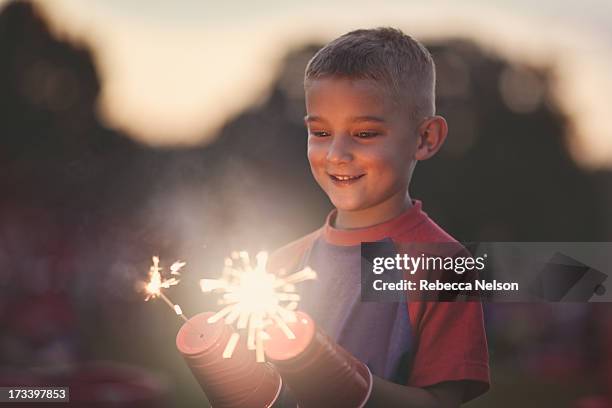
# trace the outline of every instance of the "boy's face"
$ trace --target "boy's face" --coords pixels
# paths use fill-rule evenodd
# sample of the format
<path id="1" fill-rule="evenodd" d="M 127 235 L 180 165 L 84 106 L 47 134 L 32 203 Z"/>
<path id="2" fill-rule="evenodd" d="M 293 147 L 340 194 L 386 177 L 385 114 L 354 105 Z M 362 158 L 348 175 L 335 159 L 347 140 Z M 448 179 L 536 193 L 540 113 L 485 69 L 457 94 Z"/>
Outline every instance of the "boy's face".
<path id="1" fill-rule="evenodd" d="M 373 213 L 387 211 L 397 205 L 403 206 L 415 159 L 414 155 L 417 147 L 416 127 L 407 113 L 402 113 L 395 105 L 384 87 L 372 80 L 328 77 L 309 81 L 306 91 L 306 124 L 308 128 L 308 157 L 314 178 L 326 193 L 338 211 L 368 211 L 368 218 L 378 218 Z"/>

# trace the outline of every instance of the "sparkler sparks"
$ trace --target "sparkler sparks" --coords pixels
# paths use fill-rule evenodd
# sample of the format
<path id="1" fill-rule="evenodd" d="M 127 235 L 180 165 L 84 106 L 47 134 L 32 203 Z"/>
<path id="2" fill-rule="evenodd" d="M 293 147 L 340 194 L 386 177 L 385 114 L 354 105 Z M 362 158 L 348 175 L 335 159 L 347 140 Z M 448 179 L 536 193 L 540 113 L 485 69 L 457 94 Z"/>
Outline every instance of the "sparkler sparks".
<path id="1" fill-rule="evenodd" d="M 162 269 L 159 265 L 159 259 L 156 255 L 152 257 L 153 264 L 150 268 L 149 273 L 149 281 L 145 284 L 144 289 L 147 293 L 145 301 L 159 297 L 179 316 L 185 321 L 189 320 L 184 315 L 179 305 L 172 302 L 162 291 L 162 289 L 167 289 L 171 286 L 177 285 L 179 282 L 180 271 L 187 263 L 178 261 L 173 263 L 170 267 L 170 273 L 171 277 L 164 279 L 161 273 Z"/>
<path id="2" fill-rule="evenodd" d="M 209 323 L 214 323 L 222 319 L 228 324 L 235 324 L 237 329 L 247 331 L 247 348 L 256 351 L 256 359 L 259 363 L 264 361 L 263 343 L 269 337 L 265 331 L 265 327 L 273 323 L 277 324 L 290 340 L 296 337 L 287 324 L 296 320 L 295 312 L 300 298 L 295 291 L 295 284 L 307 280 L 316 278 L 316 272 L 308 267 L 288 276 L 278 275 L 266 272 L 266 267 L 268 256 L 267 252 L 259 252 L 256 257 L 256 263 L 254 268 L 246 251 L 232 253 L 232 257 L 226 259 L 221 279 L 203 279 L 199 281 L 203 293 L 218 292 L 223 293 L 220 302 L 225 307 L 208 319 Z M 223 354 L 223 358 L 230 358 L 240 337 L 237 332 L 228 341 Z"/>

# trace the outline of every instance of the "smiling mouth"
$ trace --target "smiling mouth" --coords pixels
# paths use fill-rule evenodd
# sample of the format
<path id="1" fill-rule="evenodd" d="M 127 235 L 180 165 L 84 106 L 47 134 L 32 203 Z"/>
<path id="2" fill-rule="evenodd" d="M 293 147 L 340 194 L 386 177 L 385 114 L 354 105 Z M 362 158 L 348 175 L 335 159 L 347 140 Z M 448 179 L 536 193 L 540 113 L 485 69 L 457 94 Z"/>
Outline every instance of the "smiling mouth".
<path id="1" fill-rule="evenodd" d="M 328 174 L 330 178 L 334 183 L 334 184 L 343 185 L 347 185 L 351 184 L 355 182 L 364 176 L 365 176 L 365 174 L 357 175 L 358 176 L 344 175 L 338 175 Z"/>

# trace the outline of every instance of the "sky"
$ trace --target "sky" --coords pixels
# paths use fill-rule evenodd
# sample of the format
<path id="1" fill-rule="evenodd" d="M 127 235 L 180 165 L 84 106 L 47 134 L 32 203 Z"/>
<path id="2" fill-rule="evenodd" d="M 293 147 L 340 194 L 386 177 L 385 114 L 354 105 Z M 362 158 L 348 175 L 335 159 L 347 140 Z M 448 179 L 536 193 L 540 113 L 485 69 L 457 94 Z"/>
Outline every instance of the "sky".
<path id="1" fill-rule="evenodd" d="M 138 141 L 154 146 L 192 145 L 206 142 L 225 121 L 262 98 L 277 73 L 280 61 L 288 49 L 311 41 L 323 42 L 355 28 L 385 25 L 397 26 L 418 39 L 427 40 L 459 35 L 470 38 L 502 55 L 540 66 L 555 65 L 558 76 L 556 91 L 565 111 L 574 118 L 575 128 L 571 129 L 573 154 L 580 163 L 588 167 L 612 167 L 612 126 L 608 125 L 612 98 L 612 33 L 612 2 L 596 0 L 570 1 L 541 0 L 537 2 L 523 0 L 403 1 L 294 1 L 264 0 L 256 2 L 231 0 L 219 1 L 193 0 L 172 1 L 162 0 L 35 0 L 51 20 L 54 32 L 62 38 L 77 40 L 90 44 L 103 79 L 103 87 L 98 105 L 99 115 L 108 125 L 126 132 Z"/>

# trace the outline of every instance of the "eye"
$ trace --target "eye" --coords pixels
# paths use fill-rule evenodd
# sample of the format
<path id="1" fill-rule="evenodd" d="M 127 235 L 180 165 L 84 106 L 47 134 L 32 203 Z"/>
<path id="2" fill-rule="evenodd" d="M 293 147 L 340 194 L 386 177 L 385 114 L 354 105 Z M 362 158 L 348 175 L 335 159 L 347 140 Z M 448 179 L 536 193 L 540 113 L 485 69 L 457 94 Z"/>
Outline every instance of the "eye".
<path id="1" fill-rule="evenodd" d="M 360 131 L 362 132 L 358 132 L 354 135 L 357 137 L 363 139 L 373 138 L 379 135 L 380 133 L 373 131 Z"/>
<path id="2" fill-rule="evenodd" d="M 310 131 L 309 133 L 314 136 L 317 137 L 326 137 L 330 135 L 331 134 L 325 131 Z"/>

